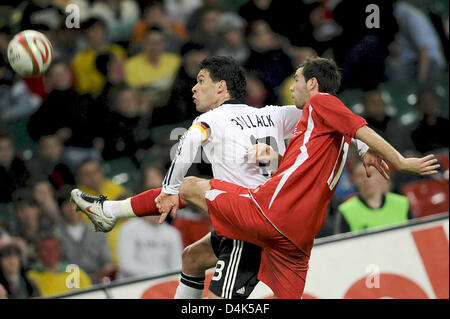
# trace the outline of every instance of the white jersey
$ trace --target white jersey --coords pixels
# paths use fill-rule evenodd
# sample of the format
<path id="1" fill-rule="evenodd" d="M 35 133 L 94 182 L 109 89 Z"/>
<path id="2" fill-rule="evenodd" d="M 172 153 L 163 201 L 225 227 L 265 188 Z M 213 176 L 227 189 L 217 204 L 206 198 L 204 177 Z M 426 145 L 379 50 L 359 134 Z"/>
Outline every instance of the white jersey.
<path id="1" fill-rule="evenodd" d="M 175 155 L 170 168 L 163 181 L 163 192 L 167 194 L 178 194 L 179 188 L 188 170 L 194 161 L 199 150 L 203 147 L 208 160 L 211 164 L 214 178 L 233 183 L 248 188 L 255 188 L 265 182 L 277 168 L 261 166 L 253 159 L 249 159 L 247 155 L 247 147 L 259 143 L 270 145 L 278 154 L 283 155 L 286 149 L 285 140 L 290 138 L 293 131 L 302 114 L 302 110 L 293 105 L 285 106 L 267 106 L 263 108 L 256 108 L 243 104 L 232 104 L 228 102 L 197 117 L 189 129 L 181 138 Z M 364 155 L 369 147 L 362 142 L 354 140 L 355 145 L 359 151 L 360 156 Z"/>
<path id="2" fill-rule="evenodd" d="M 290 137 L 295 126 L 301 117 L 302 111 L 294 106 L 267 106 L 263 108 L 256 108 L 243 104 L 224 104 L 201 115 L 194 120 L 192 125 L 180 140 L 177 152 L 163 183 L 163 193 L 176 194 L 187 171 L 194 160 L 201 145 L 212 167 L 214 178 L 237 184 L 249 188 L 253 188 L 265 182 L 272 173 L 268 167 L 260 166 L 254 160 L 247 158 L 247 147 L 259 143 L 269 144 L 278 154 L 283 155 L 285 151 L 285 140 Z"/>

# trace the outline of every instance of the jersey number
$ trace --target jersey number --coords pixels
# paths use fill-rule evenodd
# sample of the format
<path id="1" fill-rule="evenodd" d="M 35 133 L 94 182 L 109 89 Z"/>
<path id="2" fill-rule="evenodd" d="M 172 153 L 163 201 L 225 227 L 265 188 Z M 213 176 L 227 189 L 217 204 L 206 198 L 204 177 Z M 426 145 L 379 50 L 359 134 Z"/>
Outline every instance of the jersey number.
<path id="1" fill-rule="evenodd" d="M 278 153 L 279 152 L 278 148 L 277 141 L 273 136 L 268 136 L 260 138 L 255 138 L 252 134 L 250 137 L 251 144 L 254 145 L 261 143 L 267 144 L 267 145 L 271 146 L 274 151 Z M 266 177 L 270 177 L 273 173 L 268 171 L 267 166 L 270 164 L 266 163 L 259 163 L 258 165 L 261 169 L 261 174 Z"/>
<path id="2" fill-rule="evenodd" d="M 344 141 L 344 137 L 342 137 L 342 140 L 338 156 L 335 163 L 334 164 L 333 170 L 327 181 L 328 186 L 332 191 L 338 182 L 343 170 L 348 152 L 349 148 L 349 143 L 348 143 Z M 337 166 L 340 161 L 340 165 L 338 169 L 337 170 Z"/>
<path id="3" fill-rule="evenodd" d="M 220 280 L 222 276 L 222 272 L 225 266 L 225 262 L 223 260 L 219 260 L 216 265 L 216 267 L 214 275 L 211 280 L 218 281 Z"/>

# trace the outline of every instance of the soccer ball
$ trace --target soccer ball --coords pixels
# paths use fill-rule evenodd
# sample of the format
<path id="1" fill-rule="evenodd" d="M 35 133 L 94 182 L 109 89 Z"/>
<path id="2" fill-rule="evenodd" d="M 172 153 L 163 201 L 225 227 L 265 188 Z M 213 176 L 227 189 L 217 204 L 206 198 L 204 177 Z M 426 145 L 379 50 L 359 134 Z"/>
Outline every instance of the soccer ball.
<path id="1" fill-rule="evenodd" d="M 53 49 L 51 43 L 45 35 L 35 30 L 25 30 L 15 35 L 8 45 L 7 53 L 9 62 L 14 71 L 23 77 L 36 77 L 42 75 L 49 67 L 53 58 Z"/>

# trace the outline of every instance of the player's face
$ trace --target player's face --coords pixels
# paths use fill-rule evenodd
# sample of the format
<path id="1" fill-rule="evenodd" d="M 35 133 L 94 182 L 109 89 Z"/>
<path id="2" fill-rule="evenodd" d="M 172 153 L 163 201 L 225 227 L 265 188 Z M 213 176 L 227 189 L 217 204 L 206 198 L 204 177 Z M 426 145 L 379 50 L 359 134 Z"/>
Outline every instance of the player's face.
<path id="1" fill-rule="evenodd" d="M 197 76 L 197 84 L 192 88 L 193 96 L 193 100 L 196 106 L 197 111 L 201 112 L 205 112 L 211 109 L 215 105 L 217 104 L 218 98 L 218 88 L 219 82 L 214 82 L 210 76 L 209 71 L 205 69 L 201 69 Z"/>
<path id="2" fill-rule="evenodd" d="M 298 68 L 294 76 L 294 82 L 290 88 L 291 94 L 295 104 L 299 109 L 303 109 L 304 106 L 307 101 L 310 97 L 310 93 L 307 87 L 307 84 L 303 75 L 303 68 Z"/>

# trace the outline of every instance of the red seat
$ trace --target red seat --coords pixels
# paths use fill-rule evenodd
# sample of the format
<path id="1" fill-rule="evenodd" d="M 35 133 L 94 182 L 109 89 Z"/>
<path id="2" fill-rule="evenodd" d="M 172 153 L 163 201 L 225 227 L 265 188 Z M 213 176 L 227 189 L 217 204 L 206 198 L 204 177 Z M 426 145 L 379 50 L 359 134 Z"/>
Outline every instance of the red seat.
<path id="1" fill-rule="evenodd" d="M 415 218 L 427 216 L 440 213 L 448 212 L 449 208 L 449 186 L 448 181 L 440 179 L 438 180 L 434 180 L 430 179 L 406 184 L 402 188 L 402 193 L 408 197 L 411 207 L 412 212 Z"/>

